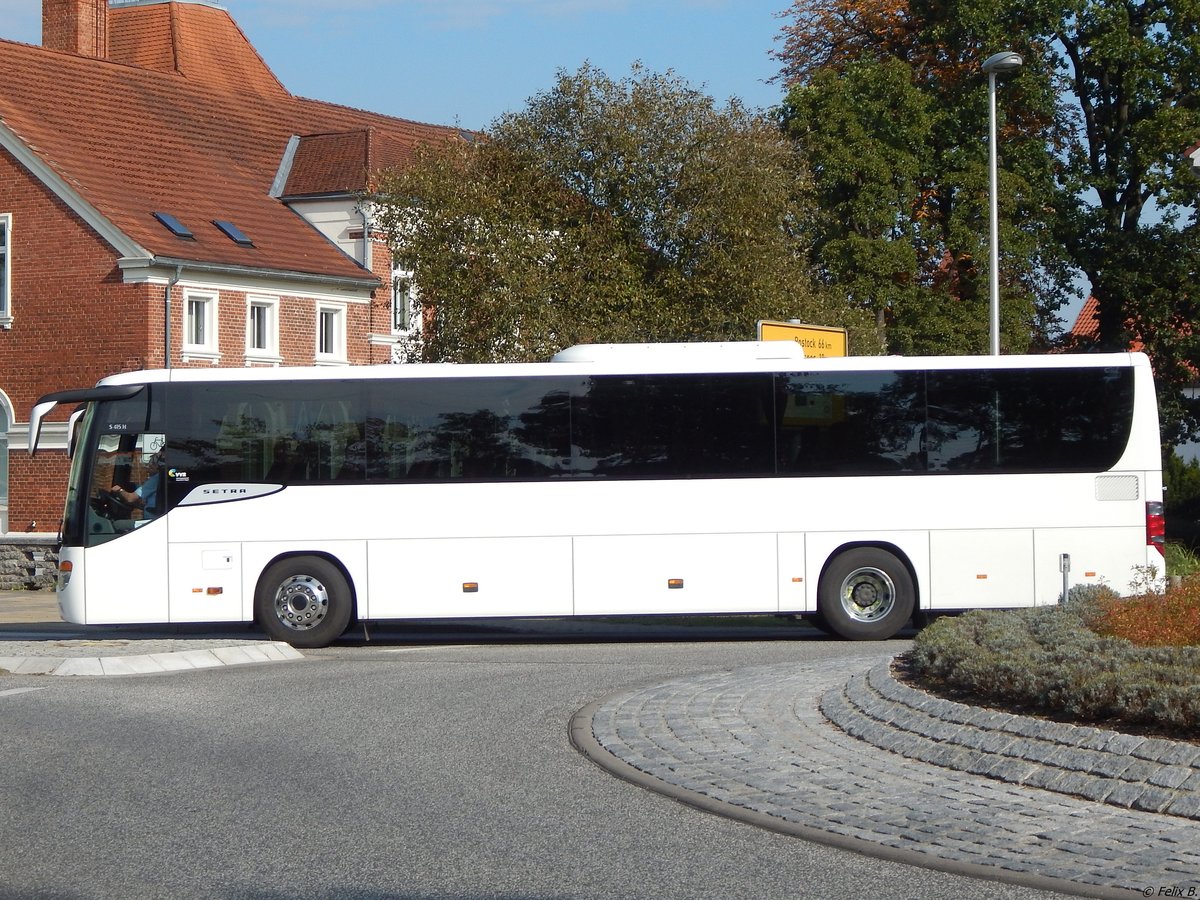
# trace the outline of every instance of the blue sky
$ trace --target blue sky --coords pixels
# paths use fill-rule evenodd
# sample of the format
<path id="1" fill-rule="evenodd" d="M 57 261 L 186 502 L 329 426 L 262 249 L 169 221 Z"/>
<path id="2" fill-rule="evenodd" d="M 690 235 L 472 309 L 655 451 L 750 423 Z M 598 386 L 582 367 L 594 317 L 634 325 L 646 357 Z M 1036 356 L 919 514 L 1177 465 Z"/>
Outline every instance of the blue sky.
<path id="1" fill-rule="evenodd" d="M 521 110 L 531 96 L 552 87 L 558 69 L 575 70 L 587 60 L 617 79 L 628 73 L 635 60 L 655 71 L 673 69 L 693 86 L 723 101 L 734 95 L 750 106 L 768 108 L 781 101 L 780 86 L 766 83 L 779 69 L 769 54 L 783 22 L 775 15 L 790 5 L 788 0 L 336 0 L 226 0 L 221 5 L 228 9 L 281 81 L 295 94 L 416 120 L 472 128 L 486 128 L 500 113 Z M 0 38 L 40 44 L 40 0 L 0 0 Z"/>

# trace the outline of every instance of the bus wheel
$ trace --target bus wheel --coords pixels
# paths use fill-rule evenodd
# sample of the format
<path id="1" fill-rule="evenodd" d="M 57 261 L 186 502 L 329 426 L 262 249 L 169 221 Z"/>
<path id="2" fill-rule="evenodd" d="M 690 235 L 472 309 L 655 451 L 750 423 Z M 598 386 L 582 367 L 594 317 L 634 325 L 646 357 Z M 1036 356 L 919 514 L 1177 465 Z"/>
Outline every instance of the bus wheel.
<path id="1" fill-rule="evenodd" d="M 268 636 L 300 648 L 314 648 L 328 645 L 345 631 L 349 623 L 352 610 L 351 592 L 345 577 L 337 566 L 325 559 L 308 555 L 282 559 L 268 567 L 259 582 L 255 597 L 255 617 Z"/>
<path id="2" fill-rule="evenodd" d="M 844 638 L 852 640 L 882 640 L 894 636 L 908 621 L 915 605 L 915 592 L 913 580 L 906 566 L 891 553 L 874 547 L 859 547 L 840 553 L 829 565 L 820 578 L 818 593 L 819 611 L 829 628 Z"/>

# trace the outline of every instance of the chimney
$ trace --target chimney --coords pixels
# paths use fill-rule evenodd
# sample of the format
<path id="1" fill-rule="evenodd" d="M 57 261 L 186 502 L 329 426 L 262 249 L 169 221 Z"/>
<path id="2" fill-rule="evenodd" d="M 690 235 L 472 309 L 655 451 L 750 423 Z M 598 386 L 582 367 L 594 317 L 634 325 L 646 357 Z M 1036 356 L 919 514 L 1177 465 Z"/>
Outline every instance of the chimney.
<path id="1" fill-rule="evenodd" d="M 108 0 L 42 0 L 42 46 L 47 49 L 62 51 L 95 58 L 108 58 Z"/>

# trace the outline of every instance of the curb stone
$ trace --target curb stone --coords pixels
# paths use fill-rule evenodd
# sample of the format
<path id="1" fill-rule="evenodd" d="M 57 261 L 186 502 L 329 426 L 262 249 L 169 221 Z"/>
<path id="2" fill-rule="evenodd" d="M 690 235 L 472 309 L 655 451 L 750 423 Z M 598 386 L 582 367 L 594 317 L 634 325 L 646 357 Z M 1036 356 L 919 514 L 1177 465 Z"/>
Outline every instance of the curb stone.
<path id="1" fill-rule="evenodd" d="M 1093 727 L 1046 721 L 1001 712 L 979 717 L 976 708 L 925 693 L 896 681 L 889 661 L 880 663 L 821 695 L 820 711 L 842 730 L 873 745 L 908 758 L 1017 785 L 1036 787 L 1111 805 L 1200 820 L 1200 746 L 1182 742 L 1135 736 Z"/>
<path id="2" fill-rule="evenodd" d="M 6 672 L 17 675 L 86 676 L 112 676 L 150 674 L 256 663 L 277 662 L 304 659 L 301 653 L 286 643 L 278 642 L 266 642 L 240 646 L 224 646 L 136 655 L 114 656 L 78 656 L 64 657 L 42 656 L 0 656 L 0 673 Z"/>

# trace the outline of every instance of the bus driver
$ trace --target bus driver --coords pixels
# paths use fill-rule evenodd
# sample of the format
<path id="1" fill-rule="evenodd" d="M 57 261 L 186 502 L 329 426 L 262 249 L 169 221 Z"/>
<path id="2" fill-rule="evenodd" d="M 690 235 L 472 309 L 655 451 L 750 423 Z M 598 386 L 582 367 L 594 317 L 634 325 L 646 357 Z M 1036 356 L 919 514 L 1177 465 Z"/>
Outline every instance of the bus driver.
<path id="1" fill-rule="evenodd" d="M 141 484 L 132 491 L 128 491 L 117 485 L 112 486 L 110 493 L 116 500 L 134 509 L 142 509 L 146 518 L 152 518 L 158 514 L 159 491 L 161 483 L 161 474 L 162 450 L 158 449 L 151 457 L 148 463 L 149 475 Z"/>

